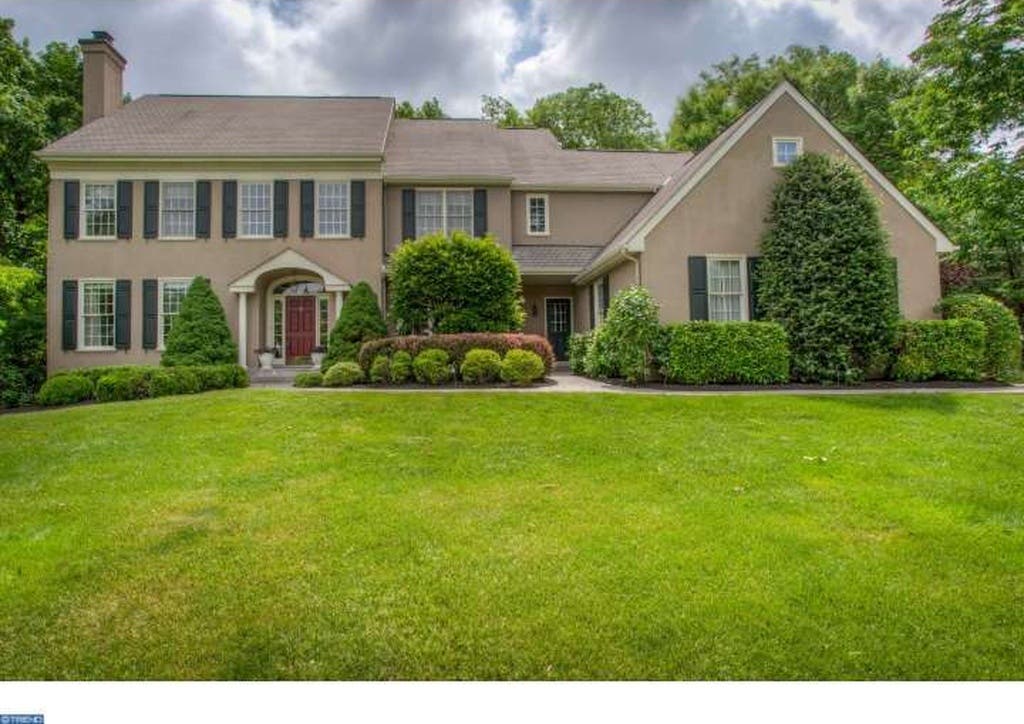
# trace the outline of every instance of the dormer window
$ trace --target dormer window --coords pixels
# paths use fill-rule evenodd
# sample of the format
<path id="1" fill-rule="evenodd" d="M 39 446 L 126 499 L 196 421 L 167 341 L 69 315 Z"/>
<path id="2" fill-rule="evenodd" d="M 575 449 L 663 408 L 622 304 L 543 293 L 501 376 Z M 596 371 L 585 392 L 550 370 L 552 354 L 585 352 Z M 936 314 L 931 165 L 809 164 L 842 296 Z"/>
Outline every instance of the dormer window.
<path id="1" fill-rule="evenodd" d="M 803 139 L 799 137 L 776 137 L 772 139 L 773 147 L 773 167 L 780 167 L 788 166 L 798 158 L 802 154 L 803 148 Z"/>

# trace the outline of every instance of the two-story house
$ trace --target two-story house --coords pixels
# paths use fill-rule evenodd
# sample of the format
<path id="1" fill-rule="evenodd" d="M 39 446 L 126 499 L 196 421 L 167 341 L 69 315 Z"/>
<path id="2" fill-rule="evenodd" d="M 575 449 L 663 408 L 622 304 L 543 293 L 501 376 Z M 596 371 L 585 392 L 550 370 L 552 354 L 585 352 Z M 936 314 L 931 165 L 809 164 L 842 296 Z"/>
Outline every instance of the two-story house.
<path id="1" fill-rule="evenodd" d="M 353 283 L 367 280 L 387 305 L 387 255 L 405 240 L 436 231 L 486 233 L 511 250 L 521 269 L 528 332 L 546 335 L 562 356 L 568 335 L 600 324 L 612 294 L 633 282 L 646 285 L 660 302 L 663 321 L 750 319 L 755 300 L 749 283 L 777 170 L 807 150 L 835 154 L 858 166 L 878 199 L 897 265 L 901 313 L 908 318 L 927 318 L 939 296 L 938 252 L 952 249 L 947 238 L 793 87 L 784 82 L 698 154 L 564 150 L 545 129 L 503 129 L 481 120 L 403 120 L 394 117 L 394 98 L 149 95 L 122 105 L 122 76 L 126 63 L 105 32 L 80 41 L 84 57 L 84 126 L 39 152 L 50 168 L 48 276 L 48 368 L 156 362 L 191 277 L 207 276 L 221 299 L 239 346 L 239 363 L 252 366 L 255 347 L 277 347 L 281 365 L 303 362 L 325 338 Z"/>

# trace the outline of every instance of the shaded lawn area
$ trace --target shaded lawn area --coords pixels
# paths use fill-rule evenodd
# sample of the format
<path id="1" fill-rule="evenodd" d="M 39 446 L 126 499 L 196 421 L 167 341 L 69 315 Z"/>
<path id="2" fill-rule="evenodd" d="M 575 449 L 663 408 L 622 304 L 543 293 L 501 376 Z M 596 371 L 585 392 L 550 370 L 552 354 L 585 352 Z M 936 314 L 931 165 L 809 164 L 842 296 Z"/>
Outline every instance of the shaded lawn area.
<path id="1" fill-rule="evenodd" d="M 245 390 L 0 417 L 0 677 L 7 679 L 519 678 L 562 679 L 1023 678 L 1024 661 L 1024 398 L 1013 396 L 927 395 L 843 397 L 685 397 L 541 394 L 342 394 Z"/>

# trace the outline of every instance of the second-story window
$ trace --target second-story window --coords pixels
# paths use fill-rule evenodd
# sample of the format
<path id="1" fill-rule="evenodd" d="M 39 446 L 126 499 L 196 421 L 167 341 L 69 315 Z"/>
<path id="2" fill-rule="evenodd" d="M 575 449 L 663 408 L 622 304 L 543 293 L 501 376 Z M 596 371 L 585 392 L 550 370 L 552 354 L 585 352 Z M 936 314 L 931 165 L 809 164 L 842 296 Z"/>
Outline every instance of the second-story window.
<path id="1" fill-rule="evenodd" d="M 161 199 L 160 237 L 173 239 L 178 238 L 195 239 L 195 183 L 189 182 L 161 182 Z"/>
<path id="2" fill-rule="evenodd" d="M 242 237 L 267 238 L 272 236 L 273 209 L 272 200 L 272 184 L 268 182 L 239 183 L 239 232 Z"/>
<path id="3" fill-rule="evenodd" d="M 85 183 L 83 189 L 84 238 L 114 238 L 116 233 L 116 202 L 115 183 Z"/>
<path id="4" fill-rule="evenodd" d="M 549 226 L 548 199 L 547 195 L 538 195 L 527 195 L 527 212 L 528 234 L 541 236 L 549 234 Z"/>
<path id="5" fill-rule="evenodd" d="M 473 190 L 416 190 L 416 237 L 439 232 L 449 234 L 455 231 L 463 231 L 471 234 L 473 229 Z"/>
<path id="6" fill-rule="evenodd" d="M 350 233 L 349 210 L 349 185 L 345 182 L 321 182 L 317 184 L 316 201 L 317 235 L 321 237 L 348 237 Z"/>

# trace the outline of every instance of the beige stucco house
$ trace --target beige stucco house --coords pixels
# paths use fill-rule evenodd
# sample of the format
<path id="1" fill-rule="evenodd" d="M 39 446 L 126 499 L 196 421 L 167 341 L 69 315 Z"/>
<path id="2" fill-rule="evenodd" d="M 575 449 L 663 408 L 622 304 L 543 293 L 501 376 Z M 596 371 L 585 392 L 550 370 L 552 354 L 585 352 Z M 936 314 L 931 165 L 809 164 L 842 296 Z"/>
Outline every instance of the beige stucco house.
<path id="1" fill-rule="evenodd" d="M 206 275 L 224 304 L 244 365 L 255 365 L 255 347 L 277 347 L 281 366 L 303 361 L 325 338 L 353 283 L 366 280 L 387 303 L 387 258 L 403 240 L 438 230 L 489 233 L 515 256 L 522 272 L 527 331 L 548 336 L 561 353 L 569 332 L 586 330 L 601 322 L 611 294 L 632 283 L 645 284 L 660 302 L 663 321 L 751 318 L 750 270 L 756 262 L 763 221 L 779 168 L 808 150 L 842 156 L 859 168 L 878 199 L 897 263 L 901 312 L 908 318 L 927 318 L 939 296 L 938 252 L 951 250 L 950 242 L 793 87 L 784 82 L 700 153 L 564 151 L 546 129 L 502 129 L 480 120 L 404 120 L 395 118 L 393 98 L 358 97 L 144 96 L 122 107 L 122 74 L 126 63 L 105 32 L 84 40 L 84 127 L 39 152 L 51 171 L 48 270 L 48 368 L 156 362 L 189 279 Z"/>

